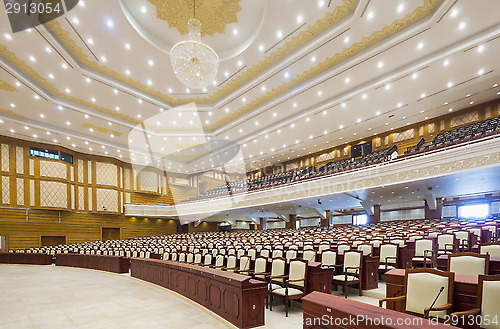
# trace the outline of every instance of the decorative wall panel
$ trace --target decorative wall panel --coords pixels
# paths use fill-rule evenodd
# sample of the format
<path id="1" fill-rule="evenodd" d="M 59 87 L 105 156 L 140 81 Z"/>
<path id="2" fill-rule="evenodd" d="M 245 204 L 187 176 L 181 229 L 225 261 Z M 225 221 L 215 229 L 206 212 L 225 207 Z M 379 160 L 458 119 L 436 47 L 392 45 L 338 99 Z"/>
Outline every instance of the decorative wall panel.
<path id="1" fill-rule="evenodd" d="M 93 183 L 92 176 L 92 161 L 87 161 L 87 165 L 88 165 L 87 169 L 88 175 L 88 184 L 92 184 Z"/>
<path id="2" fill-rule="evenodd" d="M 17 192 L 17 205 L 24 206 L 24 179 L 22 179 L 18 178 L 17 181 L 17 188 L 16 186 Z"/>
<path id="3" fill-rule="evenodd" d="M 141 171 L 140 174 L 139 180 L 140 190 L 144 191 L 153 192 L 157 192 L 158 190 L 158 176 L 156 173 L 147 171 Z"/>
<path id="4" fill-rule="evenodd" d="M 84 209 L 85 211 L 85 198 L 84 187 L 78 187 L 78 209 L 83 211 Z"/>
<path id="5" fill-rule="evenodd" d="M 2 179 L 2 203 L 5 204 L 10 204 L 10 178 L 8 177 L 3 176 Z"/>
<path id="6" fill-rule="evenodd" d="M 32 160 L 30 157 L 29 162 L 29 175 L 34 176 L 34 166 L 35 162 L 33 158 Z"/>
<path id="7" fill-rule="evenodd" d="M 130 190 L 131 188 L 130 184 L 131 180 L 131 173 L 130 169 L 125 169 L 124 176 L 124 185 L 125 189 Z"/>
<path id="8" fill-rule="evenodd" d="M 96 191 L 97 205 L 97 211 L 119 212 L 118 211 L 118 191 L 109 189 L 99 189 L 99 187 Z M 106 209 L 105 211 L 103 207 L 107 208 Z"/>
<path id="9" fill-rule="evenodd" d="M 92 193 L 92 188 L 89 188 L 87 189 L 88 193 L 88 210 L 91 211 L 93 210 Z"/>
<path id="10" fill-rule="evenodd" d="M 117 170 L 117 166 L 113 164 L 109 163 L 106 163 L 96 162 L 96 184 L 99 185 L 116 186 L 118 185 Z"/>
<path id="11" fill-rule="evenodd" d="M 6 144 L 2 144 L 0 154 L 1 152 L 1 167 L 2 171 L 8 172 L 10 169 L 9 163 L 10 159 L 9 149 L 9 145 Z"/>
<path id="12" fill-rule="evenodd" d="M 429 133 L 434 133 L 435 129 L 435 125 L 434 123 L 430 123 L 428 127 Z"/>
<path id="13" fill-rule="evenodd" d="M 24 172 L 24 159 L 23 148 L 21 147 L 16 147 L 16 172 L 19 174 L 23 174 Z"/>
<path id="14" fill-rule="evenodd" d="M 41 160 L 39 161 L 40 165 L 40 176 L 43 177 L 50 177 L 54 178 L 67 179 L 67 166 L 65 162 L 51 161 L 47 161 Z"/>
<path id="15" fill-rule="evenodd" d="M 406 140 L 411 139 L 415 137 L 415 130 L 413 129 L 409 129 L 409 130 L 399 133 L 394 133 L 393 136 L 393 142 L 395 143 Z"/>
<path id="16" fill-rule="evenodd" d="M 79 159 L 78 162 L 78 182 L 80 183 L 84 183 L 84 161 Z"/>
<path id="17" fill-rule="evenodd" d="M 34 180 L 30 180 L 30 206 L 33 207 L 35 206 L 35 182 Z"/>
<path id="18" fill-rule="evenodd" d="M 47 181 L 40 181 L 40 206 L 44 207 L 57 208 L 67 208 L 68 206 L 67 202 L 68 198 L 67 191 L 67 185 L 66 183 Z"/>
<path id="19" fill-rule="evenodd" d="M 477 111 L 468 113 L 452 118 L 451 117 L 450 126 L 452 128 L 463 125 L 472 123 L 479 120 L 479 115 L 478 110 Z"/>

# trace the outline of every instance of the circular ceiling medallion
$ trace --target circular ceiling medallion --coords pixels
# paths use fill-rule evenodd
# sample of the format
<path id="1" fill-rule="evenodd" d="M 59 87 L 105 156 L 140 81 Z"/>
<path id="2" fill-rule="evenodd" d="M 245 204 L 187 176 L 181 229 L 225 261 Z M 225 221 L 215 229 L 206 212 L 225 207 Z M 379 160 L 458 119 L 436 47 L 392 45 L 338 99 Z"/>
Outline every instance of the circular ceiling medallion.
<path id="1" fill-rule="evenodd" d="M 170 28 L 176 28 L 182 36 L 188 34 L 188 29 L 187 22 L 194 17 L 201 22 L 202 29 L 201 33 L 203 35 L 214 36 L 215 33 L 224 34 L 228 24 L 237 23 L 237 13 L 241 11 L 240 0 L 152 0 L 148 0 L 156 9 L 156 17 L 167 22 Z"/>

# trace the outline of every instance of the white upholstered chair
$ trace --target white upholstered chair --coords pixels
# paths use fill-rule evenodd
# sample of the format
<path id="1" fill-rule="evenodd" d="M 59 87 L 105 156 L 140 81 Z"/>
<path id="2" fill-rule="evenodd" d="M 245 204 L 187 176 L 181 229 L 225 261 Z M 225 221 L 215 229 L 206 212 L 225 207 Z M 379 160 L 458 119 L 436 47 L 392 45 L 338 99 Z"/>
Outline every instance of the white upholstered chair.
<path id="1" fill-rule="evenodd" d="M 280 297 L 284 299 L 285 307 L 285 313 L 288 318 L 288 309 L 290 305 L 290 300 L 300 299 L 306 294 L 307 280 L 307 261 L 298 259 L 290 261 L 289 272 L 289 276 L 281 276 L 283 280 L 284 280 L 282 284 L 276 284 L 274 288 L 269 291 L 270 303 L 270 309 L 272 312 L 272 303 L 274 297 Z"/>
<path id="2" fill-rule="evenodd" d="M 314 262 L 316 259 L 316 252 L 313 250 L 305 250 L 303 253 L 303 259 L 309 262 Z"/>
<path id="3" fill-rule="evenodd" d="M 465 253 L 452 254 L 448 256 L 448 271 L 453 272 L 458 275 L 472 275 L 470 276 L 486 275 L 488 274 L 489 262 L 490 255 L 483 255 L 467 252 L 463 252 Z"/>
<path id="4" fill-rule="evenodd" d="M 403 308 L 406 313 L 422 316 L 426 314 L 430 305 L 431 305 L 441 289 L 443 289 L 435 303 L 429 314 L 433 318 L 437 317 L 442 319 L 451 312 L 452 308 L 454 278 L 455 274 L 450 272 L 445 272 L 434 269 L 424 268 L 420 269 L 407 269 L 405 275 L 404 295 L 402 296 L 384 298 L 378 301 L 381 308 L 383 303 L 389 301 L 393 302 L 402 301 L 404 306 Z"/>
<path id="5" fill-rule="evenodd" d="M 412 259 L 412 267 L 421 265 L 424 267 L 430 266 L 431 268 L 434 267 L 436 253 L 435 255 L 435 244 L 434 240 L 430 239 L 420 239 L 415 241 L 415 255 Z"/>
<path id="6" fill-rule="evenodd" d="M 474 328 L 497 329 L 500 329 L 500 304 L 498 301 L 500 294 L 500 275 L 485 276 L 481 275 L 478 281 L 477 308 L 466 311 L 452 313 L 452 316 L 456 316 L 460 318 L 470 319 L 471 317 L 475 319 L 482 319 L 481 323 L 476 323 Z M 487 319 L 490 321 L 485 321 Z"/>
<path id="7" fill-rule="evenodd" d="M 500 243 L 498 242 L 494 242 L 496 243 L 489 243 L 480 245 L 479 248 L 480 254 L 484 254 L 482 255 L 488 254 L 493 257 L 500 257 Z"/>
<path id="8" fill-rule="evenodd" d="M 391 269 L 396 268 L 398 259 L 399 248 L 400 247 L 396 244 L 387 243 L 389 244 L 382 244 L 380 247 L 379 256 L 379 260 L 380 264 L 378 269 L 379 275 L 384 273 Z"/>
<path id="9" fill-rule="evenodd" d="M 362 273 L 362 252 L 358 251 L 346 251 L 344 254 L 343 273 L 338 275 L 334 275 L 332 282 L 336 291 L 338 285 L 342 285 L 344 294 L 348 294 L 347 287 L 353 285 L 358 285 L 359 289 L 359 294 L 361 297 L 362 291 L 362 279 L 361 281 Z"/>

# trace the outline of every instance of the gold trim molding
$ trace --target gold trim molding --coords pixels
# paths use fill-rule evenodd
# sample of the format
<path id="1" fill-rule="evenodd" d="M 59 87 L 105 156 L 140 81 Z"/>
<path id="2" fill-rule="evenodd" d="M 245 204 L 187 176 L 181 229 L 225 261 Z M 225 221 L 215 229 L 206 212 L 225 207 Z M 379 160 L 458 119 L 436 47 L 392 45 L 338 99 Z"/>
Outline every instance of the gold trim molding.
<path id="1" fill-rule="evenodd" d="M 208 35 L 213 37 L 214 33 L 225 34 L 226 25 L 237 22 L 237 13 L 242 10 L 239 4 L 241 0 L 207 0 L 195 2 L 194 0 L 148 0 L 156 9 L 156 18 L 166 21 L 170 28 L 176 28 L 182 36 L 188 33 L 188 28 L 187 24 L 188 20 L 194 17 L 194 9 L 196 13 L 196 17 L 201 23 L 202 28 L 201 32 L 202 36 Z"/>
<path id="2" fill-rule="evenodd" d="M 0 80 L 0 90 L 4 90 L 9 92 L 13 92 L 18 90 L 13 86 L 9 84 L 9 83 L 2 80 Z"/>

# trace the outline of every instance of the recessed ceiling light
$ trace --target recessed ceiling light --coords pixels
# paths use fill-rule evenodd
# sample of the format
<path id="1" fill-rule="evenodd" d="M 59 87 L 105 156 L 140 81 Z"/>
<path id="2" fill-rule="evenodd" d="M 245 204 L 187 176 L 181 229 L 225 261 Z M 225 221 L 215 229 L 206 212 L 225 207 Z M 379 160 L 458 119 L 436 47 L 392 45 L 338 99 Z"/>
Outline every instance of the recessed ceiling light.
<path id="1" fill-rule="evenodd" d="M 143 100 L 142 99 L 138 99 L 138 103 L 141 104 L 143 103 Z"/>
<path id="2" fill-rule="evenodd" d="M 28 126 L 24 126 L 24 127 L 25 130 L 29 130 L 29 127 Z"/>
<path id="3" fill-rule="evenodd" d="M 29 56 L 29 60 L 33 62 L 37 61 L 35 60 L 37 59 L 33 56 Z"/>
<path id="4" fill-rule="evenodd" d="M 420 96 L 420 98 L 425 98 L 426 96 L 425 92 L 424 94 L 423 92 Z"/>
<path id="5" fill-rule="evenodd" d="M 273 114 L 273 117 L 276 117 L 277 115 L 277 113 L 275 111 Z"/>
<path id="6" fill-rule="evenodd" d="M 480 69 L 478 72 L 478 75 L 483 75 L 484 73 L 484 69 Z"/>
<path id="7" fill-rule="evenodd" d="M 37 101 L 38 100 L 41 98 L 39 96 L 35 94 L 34 97 Z"/>
<path id="8" fill-rule="evenodd" d="M 87 114 L 86 113 L 84 117 L 87 119 L 89 118 L 89 115 Z"/>
<path id="9" fill-rule="evenodd" d="M 453 86 L 453 82 L 451 80 L 449 83 L 448 81 L 447 87 L 450 88 Z"/>
<path id="10" fill-rule="evenodd" d="M 344 39 L 344 43 L 348 43 L 350 40 L 349 36 L 346 36 Z"/>
<path id="11" fill-rule="evenodd" d="M 147 13 L 147 8 L 145 6 L 141 6 L 141 12 L 143 13 Z"/>
<path id="12" fill-rule="evenodd" d="M 95 103 L 96 99 L 93 97 L 92 96 L 91 101 Z"/>
<path id="13" fill-rule="evenodd" d="M 120 111 L 120 109 L 117 105 L 115 108 L 116 111 Z"/>
<path id="14" fill-rule="evenodd" d="M 233 32 L 233 35 L 237 35 L 238 33 L 238 31 L 235 27 L 232 32 Z"/>
<path id="15" fill-rule="evenodd" d="M 37 138 L 38 137 L 35 133 L 33 136 L 33 138 Z"/>
<path id="16" fill-rule="evenodd" d="M 456 8 L 452 10 L 450 15 L 452 16 L 450 17 L 456 17 L 458 13 L 458 11 Z"/>
<path id="17" fill-rule="evenodd" d="M 348 77 L 346 77 L 344 81 L 346 85 L 347 84 L 350 82 L 350 78 Z"/>
<path id="18" fill-rule="evenodd" d="M 150 66 L 154 66 L 154 61 L 151 59 L 148 60 L 148 65 Z"/>
<path id="19" fill-rule="evenodd" d="M 402 103 L 400 102 L 396 104 L 398 105 L 397 106 L 398 108 L 402 106 Z"/>
<path id="20" fill-rule="evenodd" d="M 14 108 L 17 106 L 13 103 L 12 103 L 9 105 L 13 108 Z"/>
<path id="21" fill-rule="evenodd" d="M 370 11 L 367 16 L 367 19 L 370 20 L 371 20 L 374 16 L 375 15 L 373 11 Z"/>
<path id="22" fill-rule="evenodd" d="M 461 22 L 458 27 L 459 30 L 464 30 L 466 26 L 466 23 L 465 22 Z"/>
<path id="23" fill-rule="evenodd" d="M 297 23 L 299 23 L 299 24 L 303 22 L 303 16 L 302 15 L 298 15 L 297 18 Z"/>
<path id="24" fill-rule="evenodd" d="M 360 123 L 362 120 L 358 118 L 357 121 L 357 123 Z"/>
<path id="25" fill-rule="evenodd" d="M 322 94 L 322 91 L 318 91 L 317 94 L 319 96 L 323 95 Z"/>
<path id="26" fill-rule="evenodd" d="M 7 40 L 11 40 L 12 38 L 10 34 L 6 33 L 5 32 L 4 36 Z"/>
<path id="27" fill-rule="evenodd" d="M 291 126 L 291 128 L 294 128 L 295 126 L 296 125 L 292 123 Z"/>
<path id="28" fill-rule="evenodd" d="M 107 60 L 105 56 L 101 56 L 101 61 L 106 62 Z"/>
<path id="29" fill-rule="evenodd" d="M 72 22 L 77 25 L 79 24 L 79 22 L 78 18 L 74 17 L 73 16 Z"/>
<path id="30" fill-rule="evenodd" d="M 68 69 L 68 65 L 65 63 L 64 63 L 61 65 L 63 69 Z"/>
<path id="31" fill-rule="evenodd" d="M 40 114 L 40 115 L 41 118 L 45 118 L 45 115 L 44 114 Z"/>
<path id="32" fill-rule="evenodd" d="M 113 28 L 114 26 L 114 22 L 110 19 L 108 19 L 106 23 L 109 28 Z"/>
<path id="33" fill-rule="evenodd" d="M 59 111 L 62 111 L 63 109 L 64 108 L 60 105 L 57 107 Z"/>
<path id="34" fill-rule="evenodd" d="M 345 126 L 341 125 L 340 124 L 339 129 L 343 129 L 344 127 Z"/>
<path id="35" fill-rule="evenodd" d="M 284 78 L 286 79 L 289 78 L 289 73 L 287 70 L 284 74 Z"/>
<path id="36" fill-rule="evenodd" d="M 94 43 L 92 38 L 88 38 L 87 41 L 88 44 L 93 45 L 93 43 Z"/>
<path id="37" fill-rule="evenodd" d="M 229 108 L 226 108 L 225 111 L 227 114 L 229 112 Z"/>
<path id="38" fill-rule="evenodd" d="M 423 48 L 424 45 L 423 42 L 419 42 L 417 46 L 417 50 L 418 48 L 419 50 Z"/>
<path id="39" fill-rule="evenodd" d="M 469 104 L 471 105 L 475 103 L 473 102 L 472 100 Z"/>
<path id="40" fill-rule="evenodd" d="M 450 107 L 448 111 L 450 112 L 453 111 L 452 107 L 451 109 Z"/>
<path id="41" fill-rule="evenodd" d="M 320 0 L 318 3 L 318 5 L 320 8 L 324 6 L 325 4 L 323 0 Z"/>
<path id="42" fill-rule="evenodd" d="M 264 51 L 264 46 L 262 43 L 261 45 L 259 45 L 258 49 L 260 50 L 258 51 L 262 51 L 260 52 Z"/>
<path id="43" fill-rule="evenodd" d="M 68 121 L 67 120 L 66 125 L 70 126 L 68 125 L 70 125 L 72 124 Z"/>
<path id="44" fill-rule="evenodd" d="M 391 89 L 391 85 L 390 84 L 386 84 L 385 86 L 385 90 L 390 90 Z"/>
<path id="45" fill-rule="evenodd" d="M 484 45 L 479 45 L 477 49 L 478 52 L 481 53 L 482 53 L 484 49 Z"/>
<path id="46" fill-rule="evenodd" d="M 280 40 L 281 39 L 283 35 L 282 31 L 278 30 L 277 32 L 277 36 Z"/>
<path id="47" fill-rule="evenodd" d="M 397 8 L 397 10 L 400 14 L 404 9 L 405 8 L 404 4 L 399 4 Z"/>
<path id="48" fill-rule="evenodd" d="M 48 75 L 50 79 L 54 79 L 56 77 L 51 73 Z"/>
<path id="49" fill-rule="evenodd" d="M 262 90 L 264 92 L 266 89 L 265 85 L 264 87 L 263 85 L 261 88 L 261 92 Z"/>
<path id="50" fill-rule="evenodd" d="M 65 91 L 66 93 L 70 93 L 72 91 L 68 88 L 66 88 Z"/>
<path id="51" fill-rule="evenodd" d="M 315 62 L 316 61 L 316 57 L 314 56 L 311 57 L 311 62 Z"/>

